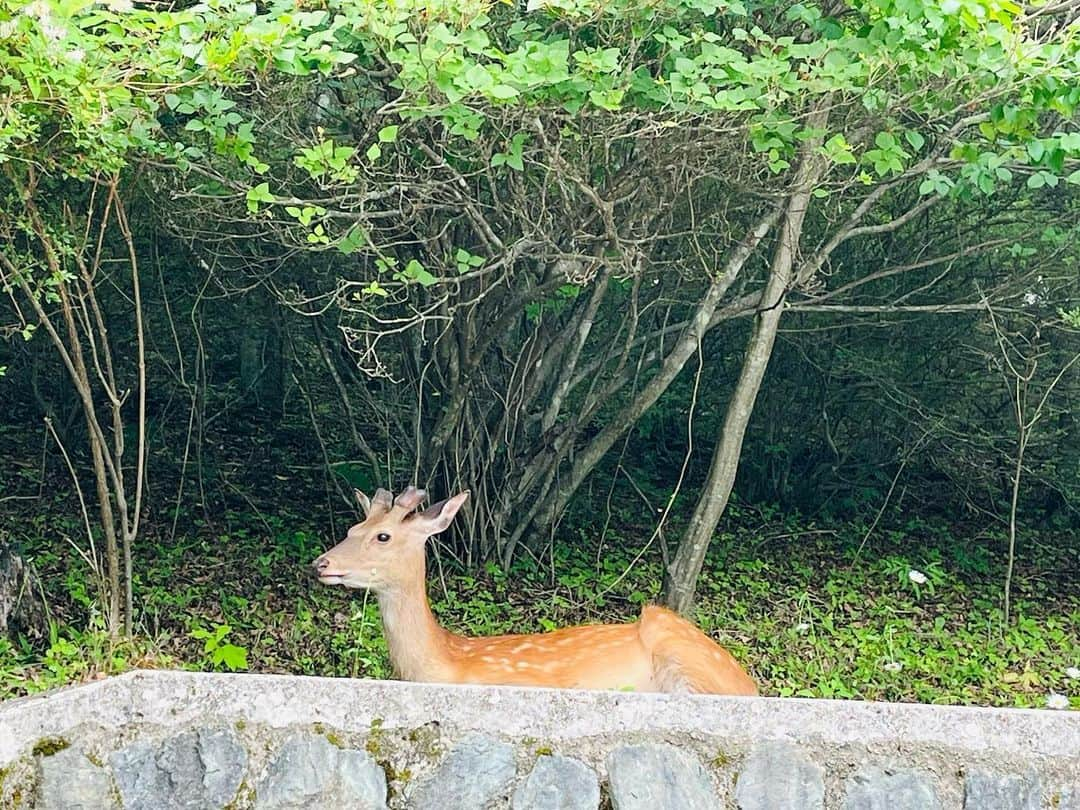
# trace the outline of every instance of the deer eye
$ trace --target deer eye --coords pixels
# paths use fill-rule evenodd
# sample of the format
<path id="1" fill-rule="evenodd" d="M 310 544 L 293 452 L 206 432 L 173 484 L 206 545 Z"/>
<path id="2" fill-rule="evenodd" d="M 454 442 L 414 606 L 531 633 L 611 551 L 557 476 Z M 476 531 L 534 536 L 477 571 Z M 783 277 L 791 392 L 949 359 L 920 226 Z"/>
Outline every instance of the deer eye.
<path id="1" fill-rule="evenodd" d="M 378 534 L 376 539 L 381 543 L 386 543 L 390 541 L 391 537 L 388 533 L 383 532 Z"/>

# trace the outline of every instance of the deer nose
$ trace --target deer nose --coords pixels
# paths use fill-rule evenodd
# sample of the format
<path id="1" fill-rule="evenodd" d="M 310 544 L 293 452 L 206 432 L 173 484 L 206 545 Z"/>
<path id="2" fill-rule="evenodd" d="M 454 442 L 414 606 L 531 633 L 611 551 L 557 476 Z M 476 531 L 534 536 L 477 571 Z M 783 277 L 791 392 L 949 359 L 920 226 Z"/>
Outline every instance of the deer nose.
<path id="1" fill-rule="evenodd" d="M 324 555 L 316 559 L 312 564 L 317 574 L 320 574 L 326 571 L 330 565 L 330 560 Z"/>

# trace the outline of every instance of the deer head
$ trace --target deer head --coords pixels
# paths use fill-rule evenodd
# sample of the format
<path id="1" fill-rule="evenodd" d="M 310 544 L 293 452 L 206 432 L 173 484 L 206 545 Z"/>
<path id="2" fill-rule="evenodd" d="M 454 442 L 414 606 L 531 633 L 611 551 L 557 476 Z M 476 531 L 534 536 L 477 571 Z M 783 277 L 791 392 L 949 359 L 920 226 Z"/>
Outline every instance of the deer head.
<path id="1" fill-rule="evenodd" d="M 352 588 L 366 588 L 377 592 L 390 590 L 423 575 L 424 548 L 426 539 L 445 530 L 469 495 L 468 491 L 439 502 L 420 512 L 413 512 L 426 496 L 425 491 L 410 486 L 394 500 L 387 490 L 379 489 L 371 500 L 359 490 L 355 494 L 366 515 L 366 519 L 348 530 L 346 538 L 314 561 L 313 566 L 321 583 Z"/>

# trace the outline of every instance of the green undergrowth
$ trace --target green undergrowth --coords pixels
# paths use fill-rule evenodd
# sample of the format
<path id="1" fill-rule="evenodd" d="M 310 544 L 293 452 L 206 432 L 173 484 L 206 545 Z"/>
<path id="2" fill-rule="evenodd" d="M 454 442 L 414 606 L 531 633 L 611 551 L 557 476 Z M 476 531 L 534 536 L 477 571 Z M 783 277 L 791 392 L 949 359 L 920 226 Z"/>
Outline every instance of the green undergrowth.
<path id="1" fill-rule="evenodd" d="M 695 620 L 751 670 L 767 695 L 1035 707 L 1060 704 L 1063 697 L 1080 709 L 1080 643 L 1080 590 L 1077 586 L 1077 552 L 1062 535 L 1027 539 L 1014 578 L 1014 620 L 1005 628 L 1000 611 L 1004 558 L 1002 537 L 969 535 L 960 527 L 917 521 L 877 532 L 863 545 L 866 527 L 857 523 L 825 527 L 748 511 L 729 518 L 715 540 L 700 582 Z M 139 667 L 170 666 L 204 669 L 383 678 L 390 673 L 375 600 L 362 593 L 320 586 L 306 573 L 309 562 L 328 544 L 318 533 L 291 528 L 286 519 L 266 518 L 259 528 L 222 532 L 198 525 L 171 545 L 149 538 L 136 551 L 141 631 L 135 641 L 111 643 L 98 623 L 84 618 L 94 610 L 84 572 L 72 555 L 25 543 L 45 581 L 54 621 L 50 639 L 37 643 L 0 641 L 0 697 L 10 697 Z M 660 549 L 610 532 L 600 541 L 585 530 L 560 536 L 553 552 L 537 560 L 522 558 L 507 572 L 492 564 L 466 571 L 445 552 L 429 556 L 430 591 L 436 615 L 451 630 L 474 635 L 543 631 L 574 623 L 633 620 L 643 603 L 657 599 L 662 570 Z M 246 525 L 239 514 L 232 525 Z"/>

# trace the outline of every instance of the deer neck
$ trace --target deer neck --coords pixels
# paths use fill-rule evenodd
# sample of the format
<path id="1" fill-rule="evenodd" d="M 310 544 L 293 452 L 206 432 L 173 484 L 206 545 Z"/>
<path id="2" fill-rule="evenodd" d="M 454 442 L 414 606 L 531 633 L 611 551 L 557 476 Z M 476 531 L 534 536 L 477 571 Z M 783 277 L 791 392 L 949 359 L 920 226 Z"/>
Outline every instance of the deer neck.
<path id="1" fill-rule="evenodd" d="M 413 681 L 436 681 L 444 679 L 450 664 L 449 640 L 452 634 L 440 627 L 430 609 L 426 591 L 426 579 L 422 562 L 418 575 L 381 591 L 378 598 L 384 633 L 394 671 L 403 679 Z"/>

